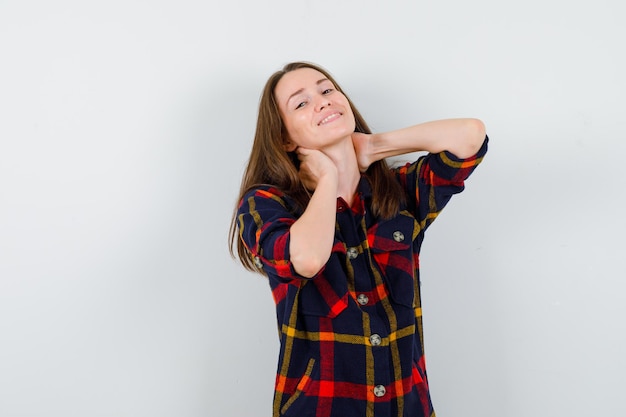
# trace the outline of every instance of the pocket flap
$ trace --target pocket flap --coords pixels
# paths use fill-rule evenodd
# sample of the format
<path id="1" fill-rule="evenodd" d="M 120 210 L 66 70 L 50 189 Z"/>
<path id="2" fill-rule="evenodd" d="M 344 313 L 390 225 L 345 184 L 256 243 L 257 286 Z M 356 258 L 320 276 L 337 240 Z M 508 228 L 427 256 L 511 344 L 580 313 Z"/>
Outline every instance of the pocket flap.
<path id="1" fill-rule="evenodd" d="M 412 244 L 413 239 L 417 234 L 418 225 L 415 219 L 407 212 L 403 211 L 393 219 L 380 221 L 368 229 L 367 234 L 368 243 L 371 251 L 374 253 L 388 252 L 408 249 Z"/>

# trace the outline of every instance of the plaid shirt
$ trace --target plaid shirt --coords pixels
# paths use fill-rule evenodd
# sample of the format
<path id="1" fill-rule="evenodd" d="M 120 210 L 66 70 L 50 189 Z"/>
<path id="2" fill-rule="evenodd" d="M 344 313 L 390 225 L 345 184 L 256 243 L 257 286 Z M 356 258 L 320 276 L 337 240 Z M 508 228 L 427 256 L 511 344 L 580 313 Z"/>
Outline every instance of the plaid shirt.
<path id="1" fill-rule="evenodd" d="M 281 341 L 272 416 L 325 417 L 403 417 L 434 416 L 425 369 L 419 277 L 419 253 L 425 231 L 453 195 L 464 190 L 464 181 L 481 161 L 487 150 L 487 137 L 479 153 L 467 159 L 460 159 L 447 152 L 422 156 L 415 162 L 392 171 L 406 192 L 407 203 L 394 218 L 386 220 L 375 218 L 370 211 L 371 189 L 367 179 L 362 176 L 352 208 L 338 198 L 335 237 L 331 255 L 325 267 L 313 278 L 304 278 L 295 271 L 289 257 L 289 228 L 301 214 L 292 199 L 270 186 L 259 187 L 247 193 L 241 202 L 237 217 L 241 237 L 268 278 L 276 305 L 279 335 Z"/>

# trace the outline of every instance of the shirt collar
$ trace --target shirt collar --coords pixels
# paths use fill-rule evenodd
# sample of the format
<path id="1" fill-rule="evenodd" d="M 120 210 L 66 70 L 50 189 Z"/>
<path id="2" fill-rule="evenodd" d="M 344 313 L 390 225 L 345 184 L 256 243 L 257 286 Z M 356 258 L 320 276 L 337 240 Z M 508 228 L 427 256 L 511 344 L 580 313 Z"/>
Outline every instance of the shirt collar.
<path id="1" fill-rule="evenodd" d="M 369 181 L 366 176 L 362 174 L 356 190 L 355 197 L 351 209 L 354 214 L 358 214 L 363 215 L 365 212 L 365 207 L 370 203 L 372 196 L 372 189 Z M 344 212 L 347 208 L 347 204 L 343 198 L 339 197 L 337 200 L 337 212 Z"/>

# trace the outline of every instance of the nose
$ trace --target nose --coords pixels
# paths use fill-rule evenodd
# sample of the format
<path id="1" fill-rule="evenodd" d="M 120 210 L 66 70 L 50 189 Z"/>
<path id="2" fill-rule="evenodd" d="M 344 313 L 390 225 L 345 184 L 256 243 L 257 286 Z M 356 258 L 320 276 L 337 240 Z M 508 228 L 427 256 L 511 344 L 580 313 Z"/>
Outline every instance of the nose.
<path id="1" fill-rule="evenodd" d="M 331 105 L 331 104 L 328 98 L 322 95 L 321 94 L 316 103 L 316 108 L 318 112 Z"/>

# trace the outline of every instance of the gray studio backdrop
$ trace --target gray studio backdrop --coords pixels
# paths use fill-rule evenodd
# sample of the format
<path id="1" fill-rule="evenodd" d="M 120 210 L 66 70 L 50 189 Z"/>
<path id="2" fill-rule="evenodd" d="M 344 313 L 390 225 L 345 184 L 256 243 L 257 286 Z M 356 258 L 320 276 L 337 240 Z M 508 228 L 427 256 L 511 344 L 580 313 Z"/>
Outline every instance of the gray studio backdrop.
<path id="1" fill-rule="evenodd" d="M 626 415 L 623 390 L 626 385 L 624 187 L 626 65 L 623 44 L 626 34 L 619 1 L 379 1 L 367 0 L 327 1 L 1 1 L 0 9 L 0 416 L 75 417 L 98 416 L 134 417 L 269 416 L 278 345 L 272 298 L 264 278 L 246 272 L 227 256 L 228 224 L 254 131 L 258 98 L 265 79 L 288 60 L 311 60 L 328 68 L 347 90 L 374 130 L 383 131 L 441 117 L 478 117 L 485 121 L 492 141 L 487 159 L 428 232 L 422 256 L 426 347 L 433 400 L 439 416 L 551 416 Z"/>

